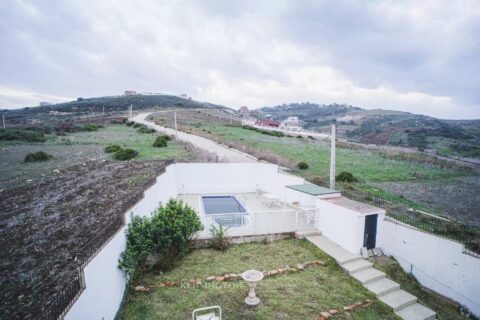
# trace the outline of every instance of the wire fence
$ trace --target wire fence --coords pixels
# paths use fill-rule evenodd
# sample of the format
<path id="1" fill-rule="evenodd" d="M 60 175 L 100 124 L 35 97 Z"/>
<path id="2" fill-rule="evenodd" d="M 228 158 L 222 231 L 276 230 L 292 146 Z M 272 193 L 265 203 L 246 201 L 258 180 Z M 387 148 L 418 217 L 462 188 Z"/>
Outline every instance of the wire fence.
<path id="1" fill-rule="evenodd" d="M 366 203 L 385 209 L 387 217 L 392 219 L 397 222 L 413 227 L 419 230 L 445 238 L 459 242 L 464 244 L 464 253 L 480 258 L 480 228 L 463 222 L 434 215 L 393 203 L 379 197 L 375 196 L 370 193 L 350 188 L 342 188 L 342 195 L 353 200 Z"/>

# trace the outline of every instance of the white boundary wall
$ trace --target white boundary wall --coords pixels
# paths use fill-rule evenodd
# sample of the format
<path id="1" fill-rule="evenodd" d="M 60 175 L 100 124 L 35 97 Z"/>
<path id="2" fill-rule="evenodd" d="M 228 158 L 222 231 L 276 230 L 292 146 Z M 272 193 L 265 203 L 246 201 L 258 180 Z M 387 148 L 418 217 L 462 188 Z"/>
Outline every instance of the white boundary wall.
<path id="1" fill-rule="evenodd" d="M 131 213 L 138 215 L 145 216 L 153 212 L 160 202 L 164 203 L 182 193 L 221 193 L 254 192 L 258 189 L 275 194 L 282 199 L 286 185 L 304 183 L 304 179 L 279 172 L 276 165 L 256 163 L 186 163 L 170 165 L 166 168 L 166 172 L 157 177 L 155 184 L 144 192 L 144 198 L 137 203 L 126 215 L 126 221 L 129 222 Z M 122 273 L 117 267 L 120 254 L 125 248 L 125 226 L 112 237 L 112 238 L 84 268 L 85 288 L 77 300 L 66 314 L 65 319 L 69 320 L 98 319 L 110 320 L 114 318 L 120 306 L 125 291 L 126 281 Z"/>
<path id="2" fill-rule="evenodd" d="M 394 256 L 405 271 L 413 274 L 421 284 L 468 307 L 475 314 L 480 316 L 480 259 L 463 253 L 463 245 L 453 241 L 445 239 L 392 222 L 384 220 L 379 246 L 384 250 L 386 254 Z"/>

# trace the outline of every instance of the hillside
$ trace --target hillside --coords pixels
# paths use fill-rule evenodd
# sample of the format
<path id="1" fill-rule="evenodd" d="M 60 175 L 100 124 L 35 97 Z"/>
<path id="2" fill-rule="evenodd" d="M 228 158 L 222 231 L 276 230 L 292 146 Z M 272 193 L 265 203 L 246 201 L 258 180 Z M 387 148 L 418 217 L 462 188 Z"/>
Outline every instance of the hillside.
<path id="1" fill-rule="evenodd" d="M 480 158 L 480 120 L 442 120 L 431 117 L 403 112 L 378 109 L 368 110 L 348 105 L 333 104 L 327 105 L 320 105 L 307 102 L 288 104 L 272 107 L 265 107 L 259 110 L 260 115 L 264 117 L 270 116 L 275 119 L 283 119 L 288 116 L 298 116 L 303 122 L 305 128 L 326 131 L 334 120 L 337 124 L 339 137 L 361 143 L 398 146 L 416 148 L 420 150 L 427 150 L 445 156 L 456 156 L 474 158 Z"/>
<path id="2" fill-rule="evenodd" d="M 68 120 L 91 116 L 96 114 L 99 115 L 104 111 L 109 115 L 121 113 L 125 113 L 131 104 L 135 110 L 147 109 L 156 107 L 161 108 L 212 108 L 221 109 L 226 107 L 217 105 L 195 101 L 172 95 L 139 95 L 98 97 L 92 98 L 79 98 L 75 101 L 45 106 L 29 107 L 12 110 L 6 110 L 0 111 L 5 115 L 5 119 L 9 127 L 15 126 L 34 125 L 40 122 L 44 124 L 53 118 L 57 120 Z"/>

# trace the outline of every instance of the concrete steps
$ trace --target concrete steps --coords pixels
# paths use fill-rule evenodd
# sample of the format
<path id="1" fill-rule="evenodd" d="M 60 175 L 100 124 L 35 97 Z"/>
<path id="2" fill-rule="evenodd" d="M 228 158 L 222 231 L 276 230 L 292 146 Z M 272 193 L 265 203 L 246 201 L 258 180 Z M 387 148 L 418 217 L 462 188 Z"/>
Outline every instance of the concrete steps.
<path id="1" fill-rule="evenodd" d="M 428 308 L 417 303 L 417 298 L 411 294 L 401 289 L 399 284 L 387 278 L 386 274 L 374 268 L 372 264 L 358 255 L 354 255 L 321 235 L 305 236 L 311 242 L 333 258 L 343 269 L 370 291 L 377 295 L 377 298 L 392 308 L 397 315 L 406 320 L 426 320 L 435 319 L 436 313 Z"/>
<path id="2" fill-rule="evenodd" d="M 391 292 L 400 289 L 400 285 L 397 283 L 387 278 L 385 278 L 369 283 L 365 286 L 368 290 L 375 294 L 379 297 L 383 295 Z"/>
<path id="3" fill-rule="evenodd" d="M 363 259 L 356 259 L 358 260 L 351 261 L 347 263 L 342 264 L 341 267 L 350 274 L 372 268 L 373 264 Z"/>
<path id="4" fill-rule="evenodd" d="M 392 308 L 395 312 L 414 304 L 417 302 L 417 298 L 411 294 L 403 290 L 399 289 L 399 290 L 394 291 L 380 296 L 379 299 L 380 300 Z"/>
<path id="5" fill-rule="evenodd" d="M 430 320 L 435 319 L 436 315 L 437 314 L 433 311 L 423 306 L 418 303 L 415 303 L 396 312 L 396 314 L 405 320 Z"/>
<path id="6" fill-rule="evenodd" d="M 352 278 L 353 277 L 364 285 L 364 286 L 368 284 L 384 278 L 386 277 L 386 274 L 376 269 L 372 268 L 360 271 L 351 274 Z"/>
<path id="7" fill-rule="evenodd" d="M 303 239 L 307 237 L 316 236 L 322 235 L 321 234 L 321 232 L 317 230 L 310 230 L 306 231 L 296 231 L 295 234 L 295 238 L 298 239 Z"/>

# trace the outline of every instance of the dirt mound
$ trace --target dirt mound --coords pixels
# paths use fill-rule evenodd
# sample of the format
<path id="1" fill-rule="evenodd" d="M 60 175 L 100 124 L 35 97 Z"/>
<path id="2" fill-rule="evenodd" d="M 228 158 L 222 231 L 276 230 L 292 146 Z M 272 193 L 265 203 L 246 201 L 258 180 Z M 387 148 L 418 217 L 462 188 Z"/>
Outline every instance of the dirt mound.
<path id="1" fill-rule="evenodd" d="M 125 212 L 143 196 L 143 192 L 164 169 L 164 161 L 144 161 L 116 162 L 104 161 L 91 161 L 72 167 L 51 177 L 36 185 L 28 185 L 6 191 L 0 192 L 0 270 L 0 315 L 10 319 L 30 319 L 37 318 L 40 312 L 52 303 L 56 294 L 68 285 L 78 274 L 77 268 L 89 257 L 91 246 L 101 246 L 102 243 L 92 243 L 91 239 L 102 238 L 102 233 L 115 231 L 111 228 L 112 223 L 119 221 Z M 121 226 L 116 223 L 116 230 Z"/>

